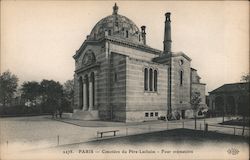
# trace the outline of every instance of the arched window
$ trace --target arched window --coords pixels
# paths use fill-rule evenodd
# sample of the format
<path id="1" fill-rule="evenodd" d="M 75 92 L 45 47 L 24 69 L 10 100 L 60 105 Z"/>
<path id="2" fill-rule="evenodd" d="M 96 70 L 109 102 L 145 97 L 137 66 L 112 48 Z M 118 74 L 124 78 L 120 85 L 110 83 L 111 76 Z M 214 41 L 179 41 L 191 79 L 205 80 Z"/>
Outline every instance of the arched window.
<path id="1" fill-rule="evenodd" d="M 149 73 L 149 90 L 152 91 L 153 91 L 153 70 L 154 69 L 150 68 Z"/>
<path id="2" fill-rule="evenodd" d="M 183 71 L 180 71 L 180 84 L 182 87 L 183 83 Z"/>
<path id="3" fill-rule="evenodd" d="M 148 89 L 148 70 L 146 67 L 144 70 L 144 90 L 147 91 Z"/>
<path id="4" fill-rule="evenodd" d="M 157 78 L 158 74 L 157 76 L 157 70 L 154 70 L 154 91 L 157 91 Z"/>
<path id="5" fill-rule="evenodd" d="M 108 30 L 108 35 L 111 36 L 111 30 Z"/>
<path id="6" fill-rule="evenodd" d="M 116 72 L 114 72 L 114 82 L 117 82 L 118 77 Z"/>
<path id="7" fill-rule="evenodd" d="M 128 30 L 126 30 L 126 38 L 128 38 Z"/>
<path id="8" fill-rule="evenodd" d="M 157 91 L 158 75 L 158 71 L 156 70 L 151 69 L 153 68 L 147 69 L 149 68 L 145 68 L 144 71 L 144 90 L 147 91 L 152 91 L 156 92 Z"/>

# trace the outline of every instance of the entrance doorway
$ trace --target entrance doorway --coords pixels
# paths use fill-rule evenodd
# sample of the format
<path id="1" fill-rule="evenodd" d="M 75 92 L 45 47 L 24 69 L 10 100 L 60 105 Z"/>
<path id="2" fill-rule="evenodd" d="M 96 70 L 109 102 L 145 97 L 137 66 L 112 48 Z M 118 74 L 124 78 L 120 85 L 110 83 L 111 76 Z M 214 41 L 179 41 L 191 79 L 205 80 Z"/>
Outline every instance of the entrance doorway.
<path id="1" fill-rule="evenodd" d="M 185 119 L 185 110 L 181 110 L 181 115 L 182 119 Z"/>

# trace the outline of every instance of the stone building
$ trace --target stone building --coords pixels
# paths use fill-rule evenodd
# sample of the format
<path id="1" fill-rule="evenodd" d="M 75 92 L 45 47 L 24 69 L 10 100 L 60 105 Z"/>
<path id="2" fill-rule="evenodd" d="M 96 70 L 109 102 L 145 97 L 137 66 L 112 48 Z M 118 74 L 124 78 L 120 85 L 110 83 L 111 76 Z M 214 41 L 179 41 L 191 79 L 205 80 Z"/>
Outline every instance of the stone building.
<path id="1" fill-rule="evenodd" d="M 248 111 L 249 113 L 249 82 L 244 82 L 246 83 L 239 83 L 225 84 L 217 88 L 210 92 L 209 93 L 209 109 L 213 115 L 222 115 L 223 113 L 226 115 L 237 115 L 242 114 L 242 112 Z"/>
<path id="2" fill-rule="evenodd" d="M 191 68 L 191 59 L 184 52 L 172 52 L 171 47 L 171 26 L 170 13 L 165 14 L 165 22 L 164 47 L 163 51 L 150 47 L 146 42 L 146 27 L 143 26 L 139 29 L 134 22 L 124 16 L 118 14 L 118 7 L 115 3 L 112 14 L 100 20 L 94 27 L 74 56 L 75 61 L 74 88 L 74 111 L 72 118 L 89 120 L 98 119 L 128 122 L 155 120 L 161 116 L 165 116 L 169 113 L 180 114 L 182 118 L 192 117 L 193 113 L 190 106 L 191 93 L 194 91 L 200 92 L 202 100 L 201 106 L 206 107 L 205 100 L 205 84 L 200 83 L 200 78 L 195 69 Z"/>

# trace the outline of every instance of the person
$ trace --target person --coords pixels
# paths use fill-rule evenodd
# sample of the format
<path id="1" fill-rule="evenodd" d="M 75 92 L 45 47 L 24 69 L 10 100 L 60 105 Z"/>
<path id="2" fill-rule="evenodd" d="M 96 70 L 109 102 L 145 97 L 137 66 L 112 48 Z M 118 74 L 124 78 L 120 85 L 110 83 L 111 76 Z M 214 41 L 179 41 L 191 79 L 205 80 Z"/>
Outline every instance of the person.
<path id="1" fill-rule="evenodd" d="M 167 120 L 169 121 L 172 120 L 172 113 L 169 113 L 167 116 Z"/>
<path id="2" fill-rule="evenodd" d="M 52 118 L 54 119 L 54 111 L 51 111 Z"/>
<path id="3" fill-rule="evenodd" d="M 62 118 L 62 114 L 63 112 L 62 108 L 59 108 L 59 114 L 60 118 Z"/>
<path id="4" fill-rule="evenodd" d="M 56 114 L 55 112 L 56 115 L 56 119 L 59 114 L 59 111 L 60 110 L 56 109 Z"/>

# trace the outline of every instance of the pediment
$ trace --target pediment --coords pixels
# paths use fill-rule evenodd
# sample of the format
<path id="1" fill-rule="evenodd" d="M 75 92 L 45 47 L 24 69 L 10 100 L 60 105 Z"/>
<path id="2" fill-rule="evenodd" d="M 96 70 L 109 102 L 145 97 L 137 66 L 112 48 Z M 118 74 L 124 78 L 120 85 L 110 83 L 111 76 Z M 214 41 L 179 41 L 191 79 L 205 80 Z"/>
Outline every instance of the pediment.
<path id="1" fill-rule="evenodd" d="M 83 57 L 82 62 L 82 66 L 87 66 L 95 63 L 96 62 L 96 58 L 94 52 L 90 49 L 86 51 Z"/>

